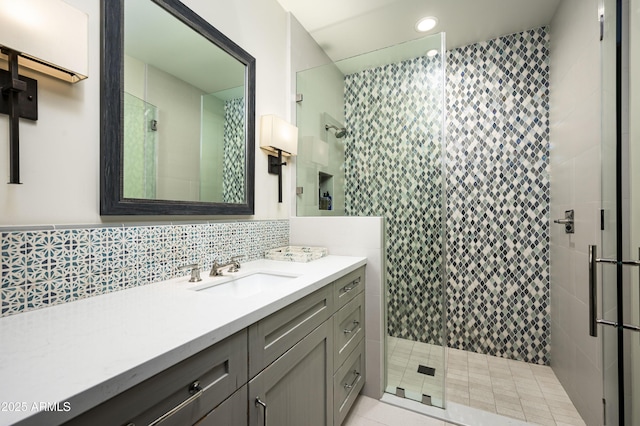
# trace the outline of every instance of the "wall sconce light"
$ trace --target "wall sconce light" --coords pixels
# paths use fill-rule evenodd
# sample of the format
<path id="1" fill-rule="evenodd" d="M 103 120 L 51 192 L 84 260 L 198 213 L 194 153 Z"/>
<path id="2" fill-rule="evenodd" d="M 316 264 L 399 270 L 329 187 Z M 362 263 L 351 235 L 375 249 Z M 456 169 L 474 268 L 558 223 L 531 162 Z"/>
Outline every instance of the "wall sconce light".
<path id="1" fill-rule="evenodd" d="M 297 155 L 298 138 L 298 128 L 294 126 L 277 116 L 273 115 L 263 115 L 261 118 L 261 132 L 260 147 L 267 152 L 277 154 L 277 157 L 270 155 L 268 157 L 268 173 L 278 175 L 278 202 L 282 203 L 282 166 L 287 164 L 282 161 L 282 156 L 293 156 Z"/>
<path id="2" fill-rule="evenodd" d="M 18 70 L 19 65 L 73 83 L 88 77 L 88 15 L 59 0 L 1 0 L 0 5 L 0 52 L 5 55 L 8 66 L 8 70 L 0 70 L 0 113 L 10 115 L 10 184 L 20 184 L 19 151 L 19 117 L 35 121 L 38 119 L 37 98 L 37 80 L 19 75 Z"/>

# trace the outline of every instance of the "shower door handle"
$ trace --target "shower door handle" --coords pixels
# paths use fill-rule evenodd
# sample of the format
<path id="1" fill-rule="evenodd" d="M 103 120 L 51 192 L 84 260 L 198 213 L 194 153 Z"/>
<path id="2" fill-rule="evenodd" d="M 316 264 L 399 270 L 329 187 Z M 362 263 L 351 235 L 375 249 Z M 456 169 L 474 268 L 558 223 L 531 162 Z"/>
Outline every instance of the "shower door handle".
<path id="1" fill-rule="evenodd" d="M 597 319 L 597 263 L 618 264 L 630 266 L 640 266 L 640 260 L 625 260 L 619 262 L 615 259 L 597 258 L 597 246 L 589 245 L 589 334 L 593 337 L 597 337 L 597 324 L 617 327 L 637 332 L 640 332 L 640 326 L 628 324 L 620 324 L 616 322 L 602 319 Z M 637 256 L 640 259 L 640 247 Z"/>
<path id="2" fill-rule="evenodd" d="M 589 335 L 593 337 L 597 337 L 597 245 L 589 245 Z"/>

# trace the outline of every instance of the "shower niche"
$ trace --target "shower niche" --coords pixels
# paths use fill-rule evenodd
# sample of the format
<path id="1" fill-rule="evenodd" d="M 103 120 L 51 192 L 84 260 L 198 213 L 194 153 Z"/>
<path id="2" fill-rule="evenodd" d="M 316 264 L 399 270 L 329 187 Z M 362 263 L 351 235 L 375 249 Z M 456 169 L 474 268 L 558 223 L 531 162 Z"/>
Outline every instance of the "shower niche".
<path id="1" fill-rule="evenodd" d="M 334 181 L 333 175 L 319 171 L 318 176 L 318 204 L 319 210 L 323 210 L 328 211 L 333 210 Z"/>

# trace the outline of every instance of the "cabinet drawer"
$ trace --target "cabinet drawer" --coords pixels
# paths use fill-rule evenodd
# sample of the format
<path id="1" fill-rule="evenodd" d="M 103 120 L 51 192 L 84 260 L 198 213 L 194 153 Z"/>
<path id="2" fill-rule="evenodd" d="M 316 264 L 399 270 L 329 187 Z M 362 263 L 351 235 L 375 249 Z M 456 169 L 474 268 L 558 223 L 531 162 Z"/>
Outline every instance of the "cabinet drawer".
<path id="1" fill-rule="evenodd" d="M 248 424 L 247 409 L 248 385 L 244 385 L 230 397 L 210 412 L 203 418 L 197 422 L 195 426 L 217 426 L 224 425 L 243 426 Z"/>
<path id="2" fill-rule="evenodd" d="M 179 363 L 71 420 L 68 424 L 73 425 L 111 426 L 124 424 L 147 425 L 153 422 L 191 398 L 191 402 L 183 406 L 173 414 L 157 424 L 164 426 L 173 425 L 183 426 L 194 423 L 222 402 L 240 386 L 247 382 L 247 331 L 243 330 Z M 202 389 L 201 393 L 190 391 L 190 387 L 197 381 Z"/>
<path id="3" fill-rule="evenodd" d="M 361 340 L 353 352 L 347 358 L 344 364 L 338 370 L 334 376 L 334 426 L 339 426 L 344 420 L 364 384 L 365 370 L 364 340 Z"/>
<path id="4" fill-rule="evenodd" d="M 338 369 L 343 363 L 349 354 L 353 351 L 357 344 L 364 337 L 364 292 L 360 292 L 350 301 L 335 314 L 334 323 L 334 366 Z"/>
<path id="5" fill-rule="evenodd" d="M 336 280 L 333 285 L 334 287 L 334 297 L 336 305 L 336 309 L 339 309 L 347 303 L 357 294 L 364 290 L 365 280 L 365 268 L 362 267 Z"/>
<path id="6" fill-rule="evenodd" d="M 253 377 L 268 365 L 274 361 L 326 320 L 334 313 L 331 284 L 290 305 L 250 326 L 249 331 L 249 376 Z"/>

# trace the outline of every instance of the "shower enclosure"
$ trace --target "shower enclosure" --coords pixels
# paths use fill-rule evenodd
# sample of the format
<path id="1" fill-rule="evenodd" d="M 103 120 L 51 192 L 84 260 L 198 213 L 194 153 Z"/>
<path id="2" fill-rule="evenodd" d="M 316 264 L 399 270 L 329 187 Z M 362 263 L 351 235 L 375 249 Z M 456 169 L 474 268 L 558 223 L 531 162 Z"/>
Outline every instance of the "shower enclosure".
<path id="1" fill-rule="evenodd" d="M 297 162 L 297 216 L 339 215 L 384 217 L 386 222 L 386 392 L 433 405 L 464 405 L 540 424 L 585 424 L 549 365 L 551 322 L 556 328 L 554 368 L 590 424 L 616 425 L 640 425 L 640 332 L 640 287 L 637 269 L 640 226 L 636 186 L 640 179 L 640 149 L 636 146 L 640 127 L 633 119 L 640 107 L 635 70 L 640 68 L 638 49 L 632 49 L 640 38 L 638 0 L 604 0 L 600 12 L 617 19 L 604 19 L 600 53 L 602 87 L 593 89 L 602 102 L 601 136 L 585 148 L 582 138 L 556 132 L 554 162 L 550 163 L 550 127 L 568 116 L 563 100 L 578 93 L 564 86 L 575 70 L 564 51 L 576 51 L 573 32 L 555 31 L 558 49 L 551 56 L 547 26 L 443 51 L 443 34 L 298 73 L 297 90 L 305 99 L 296 106 L 301 146 Z M 552 219 L 577 206 L 575 236 L 561 225 L 550 225 L 550 169 L 556 176 Z M 598 292 L 587 291 L 587 247 L 597 240 L 599 245 L 597 261 Z M 587 177 L 601 180 L 601 199 L 581 200 L 572 192 Z M 597 148 L 600 173 L 580 156 L 567 160 L 559 149 L 570 149 L 575 142 L 576 151 Z M 573 334 L 586 333 L 587 318 L 598 332 L 600 340 L 573 339 Z M 597 317 L 572 313 L 586 311 L 588 295 L 597 296 Z M 594 107 L 590 105 L 573 116 L 577 130 Z M 549 116 L 550 85 L 565 91 L 554 91 L 556 110 Z M 573 14 L 573 8 L 559 9 L 556 23 Z M 555 84 L 550 84 L 549 61 L 556 60 Z M 551 319 L 551 291 L 555 291 L 555 317 Z M 598 217 L 583 219 L 592 209 Z M 593 39 L 581 47 L 591 51 Z M 550 267 L 554 267 L 555 280 L 550 280 Z M 601 343 L 603 352 L 593 355 Z"/>
<path id="2" fill-rule="evenodd" d="M 304 98 L 297 106 L 297 123 L 301 133 L 297 170 L 297 216 L 384 216 L 386 236 L 386 392 L 438 407 L 455 403 L 522 419 L 538 414 L 526 410 L 536 397 L 545 401 L 538 383 L 561 387 L 549 367 L 550 334 L 549 301 L 549 36 L 545 26 L 462 47 L 444 50 L 444 33 L 297 73 L 297 91 Z"/>
<path id="3" fill-rule="evenodd" d="M 297 73 L 297 91 L 304 96 L 297 108 L 297 124 L 300 130 L 300 143 L 297 161 L 297 216 L 381 216 L 385 218 L 386 235 L 387 363 L 386 391 L 439 407 L 444 405 L 445 342 L 446 334 L 444 285 L 446 281 L 444 219 L 445 189 L 443 148 L 444 144 L 445 76 L 444 33 Z"/>

